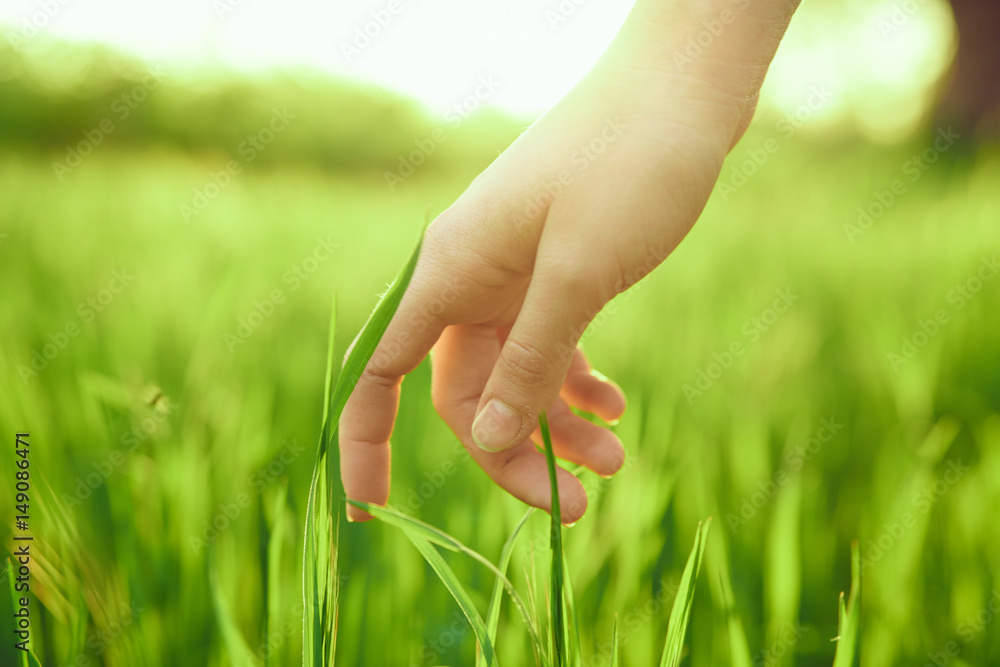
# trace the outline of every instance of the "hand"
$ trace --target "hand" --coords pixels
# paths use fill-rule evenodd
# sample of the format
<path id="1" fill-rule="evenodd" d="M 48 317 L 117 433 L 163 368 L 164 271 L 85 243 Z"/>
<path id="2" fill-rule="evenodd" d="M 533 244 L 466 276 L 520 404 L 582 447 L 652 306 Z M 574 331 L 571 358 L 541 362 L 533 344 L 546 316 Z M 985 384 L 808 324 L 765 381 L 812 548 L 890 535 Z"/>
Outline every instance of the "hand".
<path id="1" fill-rule="evenodd" d="M 719 65 L 724 44 L 680 72 L 667 56 L 650 65 L 650 51 L 664 51 L 663 40 L 643 49 L 649 23 L 629 24 L 591 73 L 512 145 L 428 229 L 414 276 L 395 316 L 345 408 L 340 425 L 342 476 L 347 497 L 384 505 L 389 496 L 389 442 L 403 376 L 413 370 L 432 348 L 433 400 L 436 409 L 474 459 L 496 483 L 529 505 L 550 510 L 550 489 L 545 457 L 536 449 L 538 412 L 548 412 L 555 454 L 608 477 L 624 463 L 624 449 L 614 433 L 573 414 L 570 405 L 616 421 L 625 410 L 625 397 L 615 384 L 592 372 L 577 344 L 587 325 L 609 300 L 641 279 L 666 258 L 693 225 L 712 191 L 724 159 L 749 122 L 762 76 Z M 571 473 L 557 469 L 563 523 L 573 523 L 583 516 L 588 501 L 582 485 Z M 748 26 L 730 26 L 733 36 L 750 42 L 767 26 L 747 15 Z M 358 522 L 372 517 L 350 505 L 347 516 Z M 683 38 L 666 40 L 682 49 Z"/>

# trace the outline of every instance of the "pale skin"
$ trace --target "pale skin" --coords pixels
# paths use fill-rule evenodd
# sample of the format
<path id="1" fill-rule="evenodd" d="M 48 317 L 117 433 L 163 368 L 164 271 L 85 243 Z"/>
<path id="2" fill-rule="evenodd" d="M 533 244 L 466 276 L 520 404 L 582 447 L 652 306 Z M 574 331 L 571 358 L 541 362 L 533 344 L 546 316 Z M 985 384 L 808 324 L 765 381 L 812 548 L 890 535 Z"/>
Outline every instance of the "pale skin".
<path id="1" fill-rule="evenodd" d="M 389 328 L 345 408 L 339 425 L 342 477 L 347 498 L 385 505 L 390 489 L 390 439 L 398 405 L 401 380 L 432 351 L 432 398 L 436 409 L 479 466 L 499 486 L 531 506 L 550 511 L 550 485 L 544 456 L 539 450 L 538 413 L 547 411 L 556 455 L 608 477 L 624 465 L 624 446 L 611 431 L 573 414 L 570 405 L 614 422 L 624 414 L 627 400 L 618 386 L 592 370 L 576 342 L 602 306 L 660 264 L 691 229 L 709 198 L 725 158 L 749 125 L 762 81 L 798 0 L 638 0 L 623 28 L 596 66 L 573 90 L 515 141 L 428 229 L 413 279 Z M 563 523 L 574 523 L 584 515 L 588 501 L 583 486 L 569 471 L 558 469 L 558 483 Z M 348 519 L 362 522 L 372 516 L 348 505 Z"/>

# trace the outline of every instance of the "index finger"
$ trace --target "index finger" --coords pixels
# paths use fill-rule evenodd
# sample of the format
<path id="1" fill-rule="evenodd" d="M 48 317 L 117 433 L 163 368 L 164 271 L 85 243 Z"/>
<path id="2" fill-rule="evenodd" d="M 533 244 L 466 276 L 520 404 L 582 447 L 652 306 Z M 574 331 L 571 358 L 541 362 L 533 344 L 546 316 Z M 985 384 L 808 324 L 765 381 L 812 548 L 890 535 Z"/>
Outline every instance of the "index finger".
<path id="1" fill-rule="evenodd" d="M 403 377 L 419 365 L 443 330 L 445 321 L 429 307 L 433 300 L 428 299 L 429 283 L 417 280 L 421 269 L 419 262 L 414 278 L 404 295 L 396 312 L 347 402 L 340 417 L 338 438 L 341 464 L 341 476 L 347 498 L 382 505 L 388 501 L 390 481 L 390 439 L 398 408 L 399 390 Z M 368 521 L 373 516 L 349 504 L 346 515 L 350 521 Z"/>

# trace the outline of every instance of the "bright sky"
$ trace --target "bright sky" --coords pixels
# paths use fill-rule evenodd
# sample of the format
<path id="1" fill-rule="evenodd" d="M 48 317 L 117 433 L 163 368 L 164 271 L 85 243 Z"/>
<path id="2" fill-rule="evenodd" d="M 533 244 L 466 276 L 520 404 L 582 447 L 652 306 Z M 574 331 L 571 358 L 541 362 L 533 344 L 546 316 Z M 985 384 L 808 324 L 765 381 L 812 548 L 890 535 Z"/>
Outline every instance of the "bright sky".
<path id="1" fill-rule="evenodd" d="M 500 84 L 487 102 L 515 114 L 534 116 L 558 100 L 588 69 L 611 40 L 628 13 L 633 0 L 354 0 L 4 0 L 0 7 L 0 21 L 24 36 L 38 31 L 62 39 L 106 42 L 178 70 L 212 63 L 249 71 L 300 65 L 371 81 L 413 97 L 439 113 L 472 92 L 481 76 L 491 77 Z M 830 89 L 830 100 L 810 113 L 810 124 L 820 127 L 850 120 L 875 138 L 890 139 L 905 132 L 921 119 L 929 88 L 945 64 L 951 35 L 950 16 L 943 0 L 904 3 L 900 0 L 840 0 L 808 3 L 799 10 L 769 75 L 763 108 L 782 114 L 795 113 L 819 85 Z M 908 14 L 900 8 L 915 6 Z"/>

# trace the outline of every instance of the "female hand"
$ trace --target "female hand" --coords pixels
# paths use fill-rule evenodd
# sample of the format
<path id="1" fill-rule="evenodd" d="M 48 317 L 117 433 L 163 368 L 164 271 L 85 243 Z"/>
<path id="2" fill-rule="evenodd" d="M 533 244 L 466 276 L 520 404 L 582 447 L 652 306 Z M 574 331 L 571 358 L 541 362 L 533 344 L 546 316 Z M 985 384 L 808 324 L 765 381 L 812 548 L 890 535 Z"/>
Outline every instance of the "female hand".
<path id="1" fill-rule="evenodd" d="M 433 401 L 438 412 L 480 466 L 501 487 L 532 506 L 550 510 L 550 489 L 545 457 L 536 449 L 538 412 L 547 411 L 556 455 L 609 477 L 622 467 L 625 452 L 615 434 L 572 413 L 571 405 L 611 421 L 625 411 L 625 397 L 615 384 L 592 372 L 577 343 L 589 322 L 612 297 L 633 285 L 665 259 L 691 228 L 710 196 L 725 157 L 748 125 L 764 73 L 797 2 L 765 0 L 751 8 L 746 0 L 722 0 L 685 4 L 640 0 L 611 47 L 585 79 L 506 150 L 428 230 L 414 276 L 396 314 L 346 406 L 339 425 L 342 475 L 347 497 L 384 505 L 389 495 L 390 438 L 402 380 L 432 349 Z M 582 485 L 571 473 L 557 469 L 563 523 L 573 523 L 583 516 L 588 501 Z M 347 516 L 358 522 L 372 517 L 350 505 Z"/>

